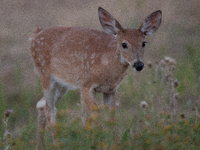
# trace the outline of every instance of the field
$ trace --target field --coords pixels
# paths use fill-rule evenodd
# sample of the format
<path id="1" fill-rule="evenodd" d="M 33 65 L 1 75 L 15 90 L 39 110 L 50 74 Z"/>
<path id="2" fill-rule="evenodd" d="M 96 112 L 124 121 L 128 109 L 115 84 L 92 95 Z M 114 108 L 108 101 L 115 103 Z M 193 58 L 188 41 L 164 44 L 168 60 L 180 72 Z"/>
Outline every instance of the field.
<path id="1" fill-rule="evenodd" d="M 42 91 L 39 77 L 34 73 L 34 69 L 30 54 L 30 43 L 27 41 L 37 26 L 44 28 L 55 26 L 82 26 L 90 28 L 102 30 L 101 26 L 98 19 L 97 8 L 100 6 L 109 11 L 124 27 L 131 28 L 139 28 L 143 20 L 147 15 L 156 10 L 161 9 L 163 14 L 163 18 L 161 26 L 155 34 L 147 38 L 147 44 L 144 59 L 145 67 L 143 71 L 139 73 L 129 69 L 119 88 L 117 95 L 117 108 L 115 112 L 110 112 L 107 108 L 103 106 L 102 95 L 97 94 L 97 100 L 101 114 L 102 115 L 92 116 L 88 118 L 84 126 L 81 120 L 80 92 L 77 90 L 68 92 L 57 105 L 58 110 L 54 136 L 56 143 L 52 144 L 51 129 L 47 129 L 44 133 L 43 149 L 48 150 L 54 149 L 79 150 L 99 150 L 103 149 L 108 150 L 115 149 L 124 150 L 141 149 L 164 150 L 189 149 L 193 150 L 200 149 L 200 116 L 199 114 L 200 98 L 200 15 L 199 11 L 200 3 L 196 0 L 187 1 L 143 0 L 129 0 L 125 1 L 115 0 L 111 0 L 110 2 L 86 0 L 62 1 L 46 0 L 42 1 L 8 0 L 2 0 L 0 3 L 0 71 L 0 150 L 12 149 L 17 150 L 26 149 L 30 150 L 35 149 L 36 142 L 37 120 L 38 111 L 35 107 L 38 100 L 42 98 Z M 110 121 L 109 117 L 111 113 L 115 113 L 116 121 Z M 6 110 L 12 110 L 8 118 L 8 112 L 4 114 Z"/>

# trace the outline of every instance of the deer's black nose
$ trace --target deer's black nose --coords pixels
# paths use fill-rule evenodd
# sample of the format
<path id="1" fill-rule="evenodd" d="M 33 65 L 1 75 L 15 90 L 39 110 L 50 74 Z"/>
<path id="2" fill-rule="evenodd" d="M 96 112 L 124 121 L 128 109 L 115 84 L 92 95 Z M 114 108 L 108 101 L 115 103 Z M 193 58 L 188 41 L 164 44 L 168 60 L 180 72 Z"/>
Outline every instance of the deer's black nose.
<path id="1" fill-rule="evenodd" d="M 141 71 L 144 67 L 144 66 L 143 62 L 139 61 L 135 63 L 134 63 L 133 67 L 138 71 Z"/>

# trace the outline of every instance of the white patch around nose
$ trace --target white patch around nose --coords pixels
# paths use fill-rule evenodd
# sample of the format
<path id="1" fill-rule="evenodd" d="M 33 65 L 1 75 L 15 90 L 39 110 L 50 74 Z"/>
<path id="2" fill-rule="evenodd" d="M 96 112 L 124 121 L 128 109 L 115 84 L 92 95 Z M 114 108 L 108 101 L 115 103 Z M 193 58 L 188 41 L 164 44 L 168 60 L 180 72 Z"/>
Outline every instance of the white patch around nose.
<path id="1" fill-rule="evenodd" d="M 134 68 L 132 69 L 136 72 L 139 72 Z"/>

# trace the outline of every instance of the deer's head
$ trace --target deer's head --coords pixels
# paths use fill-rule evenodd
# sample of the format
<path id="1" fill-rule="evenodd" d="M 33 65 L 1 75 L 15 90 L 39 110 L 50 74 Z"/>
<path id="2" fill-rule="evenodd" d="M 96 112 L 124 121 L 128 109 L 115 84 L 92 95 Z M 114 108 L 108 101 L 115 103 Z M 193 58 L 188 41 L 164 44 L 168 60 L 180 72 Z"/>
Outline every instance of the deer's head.
<path id="1" fill-rule="evenodd" d="M 145 38 L 146 36 L 151 35 L 158 29 L 161 23 L 162 13 L 160 10 L 154 12 L 145 18 L 142 24 L 139 29 L 124 29 L 120 24 L 110 13 L 103 9 L 103 8 L 99 7 L 98 11 L 99 13 L 99 19 L 102 26 L 105 32 L 107 33 L 115 36 L 118 42 L 117 49 L 120 53 L 121 57 L 121 62 L 123 63 L 127 63 L 131 66 L 137 71 L 141 71 L 144 67 L 143 60 L 142 60 L 146 43 Z"/>

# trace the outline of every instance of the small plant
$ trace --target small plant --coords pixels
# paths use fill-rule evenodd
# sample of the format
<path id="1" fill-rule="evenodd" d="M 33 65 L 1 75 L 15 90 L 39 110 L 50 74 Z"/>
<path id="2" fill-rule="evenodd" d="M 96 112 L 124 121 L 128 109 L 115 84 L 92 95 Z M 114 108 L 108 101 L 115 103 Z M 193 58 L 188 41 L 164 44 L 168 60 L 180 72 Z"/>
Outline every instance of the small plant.
<path id="1" fill-rule="evenodd" d="M 155 120 L 156 118 L 156 120 L 160 119 L 159 113 L 163 111 L 165 113 L 169 113 L 170 111 L 171 121 L 174 121 L 174 119 L 177 114 L 177 100 L 179 95 L 177 91 L 177 86 L 178 88 L 179 83 L 178 79 L 175 79 L 175 75 L 176 63 L 175 59 L 169 57 L 165 57 L 164 59 L 159 62 L 157 60 L 154 64 L 149 61 L 147 63 L 148 68 L 152 71 L 149 75 L 148 85 L 146 87 L 147 93 L 147 100 L 150 105 L 150 113 L 154 119 Z"/>
<path id="2" fill-rule="evenodd" d="M 4 150 L 6 150 L 10 149 L 11 146 L 10 145 L 11 142 L 9 141 L 11 141 L 10 134 L 8 130 L 8 122 L 10 113 L 14 110 L 6 110 L 4 114 L 5 115 L 5 119 L 3 119 L 3 121 L 5 125 L 5 132 L 2 139 L 0 136 L 0 140 L 1 144 L 0 142 L 1 146 L 0 147 L 3 146 L 4 148 Z"/>

